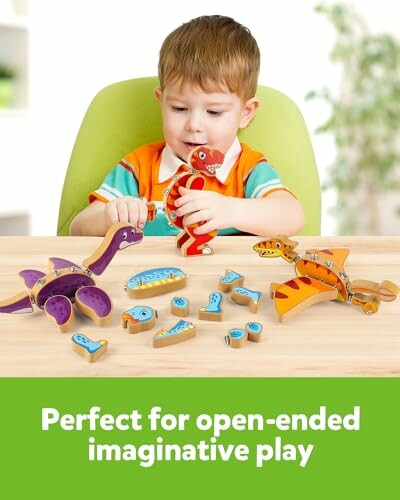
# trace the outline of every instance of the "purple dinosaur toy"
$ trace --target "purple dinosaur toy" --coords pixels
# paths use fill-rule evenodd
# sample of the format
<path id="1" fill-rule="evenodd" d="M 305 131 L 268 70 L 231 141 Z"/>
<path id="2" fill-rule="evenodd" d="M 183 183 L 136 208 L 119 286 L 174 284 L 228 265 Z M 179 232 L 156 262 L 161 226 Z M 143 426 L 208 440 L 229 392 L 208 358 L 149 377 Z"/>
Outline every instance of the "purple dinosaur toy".
<path id="1" fill-rule="evenodd" d="M 143 233 L 130 224 L 120 222 L 111 226 L 100 245 L 91 256 L 83 260 L 83 268 L 65 259 L 53 257 L 49 259 L 50 274 L 30 269 L 22 270 L 19 274 L 23 279 L 28 290 L 0 302 L 0 313 L 29 313 L 33 311 L 32 305 L 36 304 L 40 309 L 44 309 L 48 317 L 56 323 L 60 331 L 65 332 L 71 328 L 74 320 L 74 314 L 72 303 L 75 302 L 79 310 L 94 321 L 98 325 L 103 325 L 111 318 L 112 310 L 111 300 L 106 292 L 96 286 L 92 274 L 100 275 L 110 263 L 116 252 L 130 246 L 141 242 L 143 238 Z"/>

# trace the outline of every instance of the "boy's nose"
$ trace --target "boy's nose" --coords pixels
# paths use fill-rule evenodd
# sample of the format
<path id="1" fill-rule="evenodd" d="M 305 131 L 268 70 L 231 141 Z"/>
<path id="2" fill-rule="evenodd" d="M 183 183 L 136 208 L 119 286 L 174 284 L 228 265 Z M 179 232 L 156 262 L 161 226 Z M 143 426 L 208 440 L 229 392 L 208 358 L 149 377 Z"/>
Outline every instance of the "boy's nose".
<path id="1" fill-rule="evenodd" d="M 185 127 L 186 131 L 191 132 L 201 132 L 202 130 L 202 123 L 201 119 L 198 115 L 194 114 L 190 114 L 192 115 L 189 115 L 186 121 Z"/>

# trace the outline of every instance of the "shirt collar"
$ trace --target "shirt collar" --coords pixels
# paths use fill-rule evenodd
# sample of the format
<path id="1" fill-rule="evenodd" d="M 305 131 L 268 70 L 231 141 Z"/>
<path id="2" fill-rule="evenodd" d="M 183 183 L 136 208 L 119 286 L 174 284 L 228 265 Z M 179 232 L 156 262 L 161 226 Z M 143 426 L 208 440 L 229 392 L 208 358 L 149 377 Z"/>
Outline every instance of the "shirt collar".
<path id="1" fill-rule="evenodd" d="M 180 166 L 186 163 L 176 156 L 168 144 L 166 144 L 161 154 L 160 169 L 159 167 L 158 181 L 160 184 L 168 180 L 176 173 Z M 224 161 L 221 167 L 216 170 L 216 178 L 222 183 L 224 184 L 232 168 L 236 162 L 242 150 L 242 148 L 238 138 L 236 137 L 232 144 L 226 153 Z"/>

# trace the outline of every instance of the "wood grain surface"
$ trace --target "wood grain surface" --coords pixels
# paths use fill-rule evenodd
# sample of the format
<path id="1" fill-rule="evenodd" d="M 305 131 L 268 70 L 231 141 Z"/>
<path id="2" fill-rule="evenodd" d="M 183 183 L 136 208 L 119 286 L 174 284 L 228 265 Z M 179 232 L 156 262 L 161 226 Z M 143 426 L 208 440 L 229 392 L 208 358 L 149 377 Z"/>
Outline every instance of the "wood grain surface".
<path id="1" fill-rule="evenodd" d="M 143 242 L 118 253 L 102 276 L 96 278 L 96 284 L 108 292 L 113 301 L 114 315 L 110 326 L 100 328 L 77 312 L 74 328 L 68 333 L 60 333 L 41 310 L 36 308 L 33 314 L 0 315 L 0 376 L 151 376 L 245 376 L 400 376 L 400 300 L 382 304 L 377 314 L 368 317 L 358 308 L 344 303 L 330 302 L 316 304 L 285 324 L 278 324 L 275 320 L 272 302 L 267 295 L 270 282 L 283 282 L 294 276 L 294 266 L 281 259 L 261 259 L 251 248 L 260 238 L 244 237 L 218 237 L 211 243 L 216 253 L 211 256 L 183 258 L 175 247 L 175 238 L 146 237 Z M 101 243 L 101 238 L 68 237 L 0 237 L 0 300 L 25 290 L 18 271 L 29 268 L 46 271 L 48 257 L 61 257 L 80 264 Z M 299 245 L 296 249 L 300 254 L 308 248 L 323 248 L 346 247 L 350 249 L 346 270 L 352 280 L 363 279 L 378 281 L 389 279 L 400 285 L 400 237 L 298 237 Z M 197 312 L 200 307 L 208 304 L 209 293 L 217 289 L 218 278 L 223 275 L 227 267 L 246 276 L 244 287 L 263 292 L 259 311 L 254 315 L 247 307 L 233 303 L 229 294 L 224 294 L 223 306 L 224 318 L 222 322 L 199 321 Z M 123 287 L 131 276 L 144 270 L 162 266 L 177 266 L 188 274 L 188 285 L 185 289 L 146 299 L 129 299 Z M 191 302 L 191 313 L 186 319 L 197 325 L 197 337 L 179 344 L 160 349 L 152 348 L 152 336 L 161 328 L 170 328 L 180 319 L 170 313 L 170 301 L 173 296 L 186 296 Z M 159 317 L 154 329 L 130 336 L 121 326 L 121 315 L 124 310 L 143 303 L 157 309 Z M 92 365 L 72 351 L 69 338 L 76 332 L 85 334 L 92 340 L 109 340 L 109 351 Z M 247 321 L 259 321 L 264 327 L 263 340 L 259 343 L 248 342 L 242 349 L 233 349 L 224 344 L 224 337 L 230 328 L 243 327 Z"/>

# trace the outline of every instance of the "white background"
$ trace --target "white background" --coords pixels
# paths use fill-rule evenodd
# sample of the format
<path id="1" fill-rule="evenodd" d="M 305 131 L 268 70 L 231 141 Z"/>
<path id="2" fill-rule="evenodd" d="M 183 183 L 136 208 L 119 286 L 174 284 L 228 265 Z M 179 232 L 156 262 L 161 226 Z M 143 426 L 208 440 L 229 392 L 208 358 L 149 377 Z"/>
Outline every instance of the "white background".
<path id="1" fill-rule="evenodd" d="M 17 116 L 0 119 L 0 165 L 2 176 L 0 191 L 0 210 L 21 209 L 31 212 L 32 235 L 54 235 L 63 180 L 77 131 L 87 107 L 94 96 L 101 88 L 115 81 L 156 74 L 159 48 L 165 36 L 179 25 L 199 15 L 218 14 L 231 16 L 249 28 L 258 42 L 262 56 L 259 83 L 277 88 L 292 98 L 302 111 L 311 134 L 321 178 L 325 176 L 325 168 L 334 157 L 333 141 L 328 137 L 314 136 L 313 132 L 326 116 L 327 109 L 317 102 L 305 103 L 304 96 L 310 90 L 327 85 L 335 91 L 339 87 L 340 73 L 327 58 L 334 41 L 334 30 L 324 17 L 314 12 L 315 0 L 250 0 L 238 2 L 231 0 L 204 0 L 196 2 L 170 0 L 162 2 L 117 0 L 29 0 L 29 53 L 30 57 L 29 108 L 28 118 Z M 350 2 L 364 16 L 372 31 L 388 31 L 398 35 L 400 25 L 396 2 L 385 0 L 354 0 Z M 335 222 L 326 215 L 326 207 L 333 199 L 324 195 L 323 234 L 333 234 Z"/>

